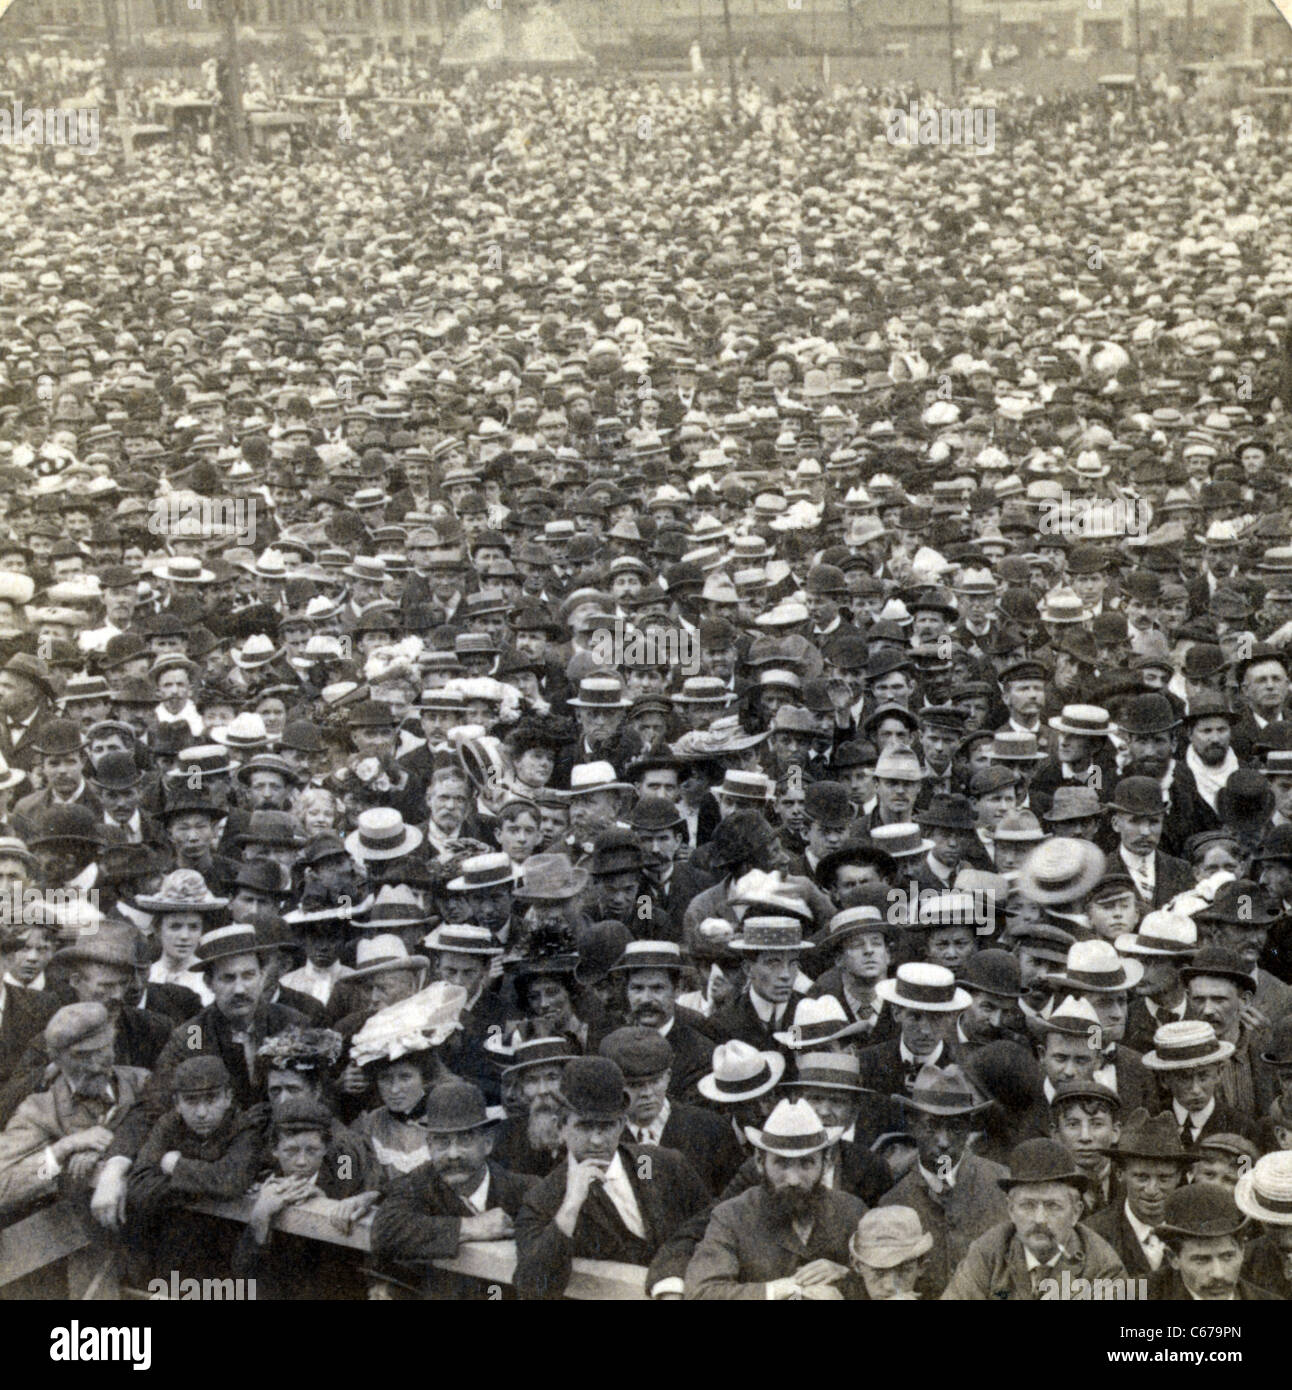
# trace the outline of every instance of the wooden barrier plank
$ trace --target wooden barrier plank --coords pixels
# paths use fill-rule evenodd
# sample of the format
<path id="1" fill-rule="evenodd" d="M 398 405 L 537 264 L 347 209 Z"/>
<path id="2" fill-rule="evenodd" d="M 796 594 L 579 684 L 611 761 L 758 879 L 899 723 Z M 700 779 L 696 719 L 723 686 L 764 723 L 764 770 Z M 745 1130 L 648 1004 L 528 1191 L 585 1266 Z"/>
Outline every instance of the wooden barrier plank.
<path id="1" fill-rule="evenodd" d="M 70 1204 L 60 1203 L 42 1209 L 9 1227 L 0 1230 L 0 1286 L 14 1282 L 43 1267 L 81 1251 L 91 1244 L 93 1238 L 80 1214 Z"/>
<path id="2" fill-rule="evenodd" d="M 578 1300 L 603 1301 L 645 1300 L 645 1268 L 623 1263 L 576 1259 L 567 1295 Z M 510 1285 L 513 1281 L 516 1259 L 514 1241 L 464 1242 L 456 1258 L 435 1261 L 435 1267 L 486 1281 Z M 371 1218 L 355 1225 L 349 1233 L 342 1233 L 323 1213 L 306 1202 L 286 1209 L 276 1218 L 275 1228 L 290 1234 L 369 1252 Z M 191 1204 L 194 1211 L 245 1223 L 253 1205 L 251 1197 L 228 1202 L 204 1201 Z"/>

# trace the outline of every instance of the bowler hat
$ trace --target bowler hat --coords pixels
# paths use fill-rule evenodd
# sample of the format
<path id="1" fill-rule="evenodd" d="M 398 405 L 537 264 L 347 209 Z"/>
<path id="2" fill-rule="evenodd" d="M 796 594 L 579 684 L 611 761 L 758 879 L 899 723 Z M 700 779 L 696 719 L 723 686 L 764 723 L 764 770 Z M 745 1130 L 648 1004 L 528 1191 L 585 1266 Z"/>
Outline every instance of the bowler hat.
<path id="1" fill-rule="evenodd" d="M 428 1091 L 423 1109 L 422 1127 L 430 1134 L 462 1133 L 487 1127 L 495 1123 L 488 1115 L 483 1094 L 475 1085 L 459 1080 L 449 1080 L 438 1083 Z"/>
<path id="2" fill-rule="evenodd" d="M 956 982 L 972 992 L 984 993 L 1001 998 L 1016 999 L 1023 997 L 1020 970 L 1016 957 L 1007 951 L 994 948 L 973 953 L 962 967 Z"/>
<path id="3" fill-rule="evenodd" d="M 1167 1197 L 1163 1221 L 1157 1226 L 1157 1232 L 1168 1244 L 1176 1246 L 1188 1239 L 1211 1239 L 1239 1234 L 1248 1223 L 1248 1217 L 1238 1206 L 1233 1192 L 1217 1183 L 1195 1182 L 1177 1188 Z"/>
<path id="4" fill-rule="evenodd" d="M 1255 992 L 1258 984 L 1252 974 L 1247 970 L 1242 956 L 1234 950 L 1222 946 L 1210 945 L 1204 947 L 1196 953 L 1190 963 L 1180 969 L 1180 979 L 1185 982 L 1193 978 L 1202 977 L 1228 979 L 1245 992 Z"/>
<path id="5" fill-rule="evenodd" d="M 1177 727 L 1180 721 L 1176 717 L 1173 706 L 1166 696 L 1158 693 L 1149 693 L 1129 699 L 1121 708 L 1117 722 L 1121 732 L 1130 735 L 1144 735 L 1168 732 Z"/>
<path id="6" fill-rule="evenodd" d="M 1089 1178 L 1077 1168 L 1067 1149 L 1056 1141 L 1045 1138 L 1036 1138 L 1022 1142 L 1013 1149 L 1008 1158 L 1009 1175 L 998 1179 L 998 1185 L 1007 1192 L 1018 1186 L 1040 1184 L 1061 1183 L 1071 1185 L 1083 1192 L 1089 1187 Z"/>
<path id="7" fill-rule="evenodd" d="M 600 1122 L 609 1122 L 622 1119 L 628 1109 L 624 1074 L 616 1063 L 605 1057 L 584 1057 L 575 1058 L 566 1063 L 559 1089 L 560 1099 L 572 1113 L 582 1119 Z"/>

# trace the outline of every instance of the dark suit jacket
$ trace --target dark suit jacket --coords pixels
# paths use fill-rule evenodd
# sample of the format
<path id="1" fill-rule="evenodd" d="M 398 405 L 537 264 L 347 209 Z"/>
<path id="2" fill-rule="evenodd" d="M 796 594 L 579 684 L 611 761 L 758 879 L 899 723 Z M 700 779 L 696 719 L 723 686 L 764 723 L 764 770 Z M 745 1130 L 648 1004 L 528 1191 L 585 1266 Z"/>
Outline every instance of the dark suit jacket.
<path id="1" fill-rule="evenodd" d="M 842 967 L 835 966 L 817 977 L 811 996 L 815 998 L 830 994 L 839 1002 L 851 1022 L 857 1022 L 857 1015 L 848 1002 L 844 987 Z M 866 1039 L 871 1045 L 897 1037 L 898 1029 L 891 1010 L 881 1003 L 878 1016 Z"/>
<path id="2" fill-rule="evenodd" d="M 1193 885 L 1193 876 L 1186 862 L 1158 850 L 1155 854 L 1155 872 L 1154 893 L 1151 908 L 1156 909 L 1161 907 L 1169 900 Z M 1115 855 L 1110 858 L 1110 870 L 1125 869 L 1120 857 Z"/>
<path id="3" fill-rule="evenodd" d="M 721 1041 L 740 1040 L 762 1051 L 777 1051 L 789 1055 L 788 1051 L 775 1040 L 772 1032 L 788 1030 L 792 1023 L 795 1001 L 792 997 L 781 1024 L 764 1024 L 752 1005 L 748 988 L 731 999 L 711 1016 L 708 1029 L 710 1036 Z"/>
<path id="4" fill-rule="evenodd" d="M 1114 1205 L 1110 1205 L 1085 1219 L 1085 1224 L 1108 1242 L 1117 1253 L 1128 1273 L 1134 1277 L 1153 1277 L 1158 1272 L 1153 1270 L 1134 1231 L 1125 1215 L 1125 1199 L 1123 1198 Z"/>
<path id="5" fill-rule="evenodd" d="M 275 995 L 275 1003 L 294 1010 L 306 1018 L 310 1026 L 317 1027 L 323 1026 L 325 1006 L 314 996 L 279 985 Z"/>
<path id="6" fill-rule="evenodd" d="M 200 995 L 184 986 L 171 983 L 150 983 L 145 986 L 143 1007 L 152 1012 L 170 1017 L 175 1023 L 182 1022 L 196 1015 L 203 1007 Z"/>
<path id="7" fill-rule="evenodd" d="M 667 1036 L 673 1055 L 668 1093 L 672 1098 L 691 1101 L 697 1099 L 697 1082 L 711 1070 L 715 1041 L 698 1026 L 699 1016 L 684 1008 L 678 1008 Z"/>
<path id="8" fill-rule="evenodd" d="M 1258 1118 L 1244 1113 L 1229 1106 L 1218 1097 L 1212 1113 L 1197 1138 L 1201 1139 L 1217 1134 L 1238 1134 L 1259 1143 L 1262 1137 Z M 1182 1138 L 1187 1145 L 1190 1141 L 1190 1137 L 1182 1127 Z M 1175 1113 L 1173 1107 L 1167 1106 L 1173 1118 Z"/>
<path id="9" fill-rule="evenodd" d="M 460 1197 L 436 1176 L 427 1163 L 396 1180 L 377 1208 L 371 1231 L 371 1248 L 376 1271 L 403 1281 L 412 1279 L 425 1298 L 444 1299 L 451 1291 L 455 1297 L 484 1297 L 484 1291 L 476 1282 L 435 1269 L 434 1260 L 454 1258 L 460 1251 L 462 1218 L 470 1213 Z M 489 1208 L 503 1210 L 514 1218 L 534 1178 L 513 1173 L 490 1161 Z"/>
<path id="10" fill-rule="evenodd" d="M 545 1177 L 550 1173 L 558 1160 L 558 1156 L 536 1149 L 529 1141 L 526 1116 L 522 1115 L 507 1118 L 499 1126 L 496 1132 L 492 1159 L 510 1172 L 537 1177 Z"/>
<path id="11" fill-rule="evenodd" d="M 556 1226 L 554 1219 L 564 1200 L 568 1175 L 568 1164 L 563 1163 L 528 1191 L 516 1220 L 517 1261 L 514 1278 L 517 1295 L 524 1300 L 561 1299 L 568 1285 L 574 1257 L 649 1265 L 644 1285 L 646 1292 L 661 1279 L 684 1275 L 684 1248 L 670 1249 L 669 1238 L 686 1220 L 706 1208 L 711 1200 L 701 1179 L 682 1155 L 667 1149 L 621 1143 L 619 1151 L 642 1216 L 646 1238 L 638 1238 L 627 1229 L 599 1185 L 594 1183 L 582 1208 L 571 1240 Z"/>
<path id="12" fill-rule="evenodd" d="M 1116 1071 L 1118 1091 L 1125 1113 L 1142 1106 L 1155 1114 L 1161 1108 L 1159 1088 L 1154 1074 L 1143 1065 L 1141 1054 L 1120 1043 L 1115 1046 L 1113 1058 Z"/>
<path id="13" fill-rule="evenodd" d="M 679 1152 L 687 1159 L 714 1196 L 723 1191 L 741 1165 L 744 1155 L 728 1122 L 712 1111 L 670 1099 L 670 1114 L 662 1134 L 661 1147 Z"/>
<path id="14" fill-rule="evenodd" d="M 7 1080 L 32 1041 L 40 1035 L 48 1021 L 60 1006 L 59 1000 L 43 991 L 35 991 L 5 983 L 3 987 L 4 1008 L 0 1014 L 0 1080 Z"/>

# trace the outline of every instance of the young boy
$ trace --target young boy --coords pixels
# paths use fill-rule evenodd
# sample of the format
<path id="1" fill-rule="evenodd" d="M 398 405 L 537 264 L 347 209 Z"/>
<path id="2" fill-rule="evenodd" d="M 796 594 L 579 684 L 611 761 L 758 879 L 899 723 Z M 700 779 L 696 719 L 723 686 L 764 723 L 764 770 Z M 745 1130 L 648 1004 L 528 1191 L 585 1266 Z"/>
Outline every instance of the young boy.
<path id="1" fill-rule="evenodd" d="M 227 1268 L 233 1233 L 229 1223 L 181 1209 L 193 1198 L 232 1199 L 244 1195 L 255 1177 L 262 1139 L 234 1102 L 229 1074 L 221 1058 L 205 1055 L 184 1060 L 174 1071 L 173 1108 L 158 1118 L 129 1172 L 127 1191 L 127 1240 L 137 1258 L 148 1266 L 148 1274 L 177 1270 L 182 1278 L 214 1277 Z"/>
<path id="2" fill-rule="evenodd" d="M 342 1154 L 328 1161 L 334 1120 L 327 1108 L 316 1098 L 305 1095 L 285 1100 L 274 1109 L 271 1149 L 273 1172 L 260 1184 L 247 1225 L 234 1248 L 232 1263 L 235 1276 L 256 1280 L 257 1298 L 263 1300 L 296 1300 L 366 1298 L 366 1285 L 360 1273 L 360 1251 L 274 1231 L 274 1222 L 285 1209 L 309 1201 L 309 1211 L 347 1233 L 377 1202 L 377 1191 L 363 1191 L 364 1174 Z"/>

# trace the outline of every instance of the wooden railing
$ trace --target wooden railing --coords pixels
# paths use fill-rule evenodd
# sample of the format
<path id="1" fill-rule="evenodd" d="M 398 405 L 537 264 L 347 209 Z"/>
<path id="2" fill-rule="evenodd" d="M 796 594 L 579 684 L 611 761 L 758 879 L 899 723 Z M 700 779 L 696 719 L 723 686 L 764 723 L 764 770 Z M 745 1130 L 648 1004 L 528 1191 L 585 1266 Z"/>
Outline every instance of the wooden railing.
<path id="1" fill-rule="evenodd" d="M 67 1261 L 68 1298 L 109 1300 L 132 1296 L 119 1282 L 116 1243 L 68 1202 L 48 1206 L 0 1231 L 0 1289 L 59 1261 Z M 645 1300 L 645 1268 L 628 1264 L 577 1259 L 566 1295 L 576 1300 L 605 1301 Z M 463 1243 L 456 1258 L 434 1261 L 437 1268 L 495 1284 L 510 1285 L 513 1281 L 516 1258 L 513 1241 Z M 275 1220 L 275 1229 L 294 1235 L 367 1252 L 370 1248 L 370 1217 L 345 1233 L 307 1202 L 285 1209 Z M 202 1201 L 191 1204 L 194 1211 L 245 1224 L 252 1208 L 251 1197 L 226 1202 Z"/>

